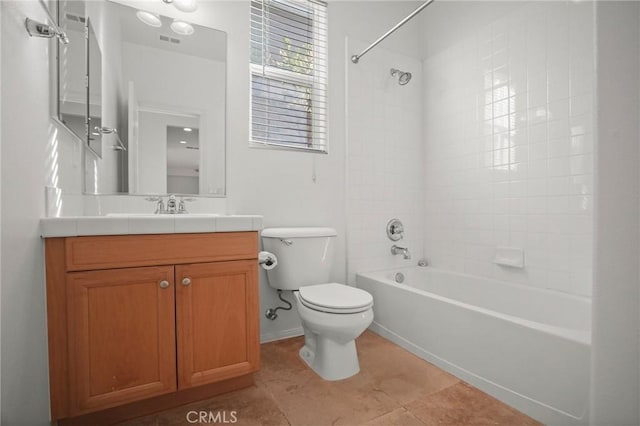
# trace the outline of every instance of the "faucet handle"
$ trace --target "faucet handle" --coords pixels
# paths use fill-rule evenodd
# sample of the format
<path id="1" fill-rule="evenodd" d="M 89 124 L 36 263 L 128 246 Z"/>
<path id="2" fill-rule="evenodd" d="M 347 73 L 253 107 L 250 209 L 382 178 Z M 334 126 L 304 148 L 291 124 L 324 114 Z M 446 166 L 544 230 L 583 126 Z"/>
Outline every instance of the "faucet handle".
<path id="1" fill-rule="evenodd" d="M 398 241 L 403 238 L 404 231 L 404 227 L 402 223 L 399 219 L 395 218 L 387 222 L 386 230 L 388 238 L 392 241 Z"/>
<path id="2" fill-rule="evenodd" d="M 157 202 L 156 209 L 154 213 L 155 214 L 162 214 L 166 213 L 166 211 L 164 205 L 163 197 L 161 196 L 151 196 L 149 197 L 145 197 L 145 200 L 148 201 L 153 202 Z"/>
<path id="3" fill-rule="evenodd" d="M 186 197 L 180 197 L 180 200 L 178 206 L 178 213 L 181 214 L 186 214 L 188 213 L 185 202 L 192 202 L 197 200 L 197 199 L 189 197 L 185 198 Z"/>

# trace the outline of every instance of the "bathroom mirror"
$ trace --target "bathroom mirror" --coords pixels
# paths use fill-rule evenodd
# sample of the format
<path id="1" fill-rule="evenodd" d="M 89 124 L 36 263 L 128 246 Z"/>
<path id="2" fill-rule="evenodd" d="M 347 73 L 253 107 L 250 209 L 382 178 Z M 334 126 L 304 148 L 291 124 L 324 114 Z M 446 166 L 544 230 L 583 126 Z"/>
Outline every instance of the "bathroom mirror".
<path id="1" fill-rule="evenodd" d="M 88 20 L 96 23 L 95 34 L 102 56 L 102 107 L 100 116 L 91 114 L 91 129 L 95 129 L 97 121 L 101 120 L 100 128 L 114 131 L 95 136 L 101 150 L 100 159 L 92 153 L 98 149 L 85 150 L 85 194 L 115 194 L 154 195 L 177 194 L 207 196 L 225 196 L 226 53 L 227 43 L 225 32 L 144 10 L 149 3 L 141 1 L 138 9 L 136 2 L 128 1 L 126 5 L 113 1 L 86 2 Z M 175 8 L 167 5 L 166 11 L 169 16 Z M 93 55 L 89 52 L 90 68 Z"/>

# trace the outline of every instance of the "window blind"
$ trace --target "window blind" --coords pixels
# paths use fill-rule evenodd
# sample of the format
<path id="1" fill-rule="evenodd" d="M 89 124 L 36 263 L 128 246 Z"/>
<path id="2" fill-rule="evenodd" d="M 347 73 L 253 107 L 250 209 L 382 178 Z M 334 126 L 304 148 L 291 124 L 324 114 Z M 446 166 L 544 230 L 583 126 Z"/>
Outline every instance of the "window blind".
<path id="1" fill-rule="evenodd" d="M 308 0 L 251 0 L 251 50 L 250 54 L 251 72 L 251 139 L 253 143 L 323 152 L 327 152 L 327 12 L 325 3 Z"/>

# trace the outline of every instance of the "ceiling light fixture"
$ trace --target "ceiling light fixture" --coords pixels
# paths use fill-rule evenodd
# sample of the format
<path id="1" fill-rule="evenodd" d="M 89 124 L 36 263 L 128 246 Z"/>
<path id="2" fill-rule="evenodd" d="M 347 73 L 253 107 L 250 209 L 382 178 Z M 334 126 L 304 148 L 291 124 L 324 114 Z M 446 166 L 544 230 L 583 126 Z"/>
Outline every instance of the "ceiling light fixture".
<path id="1" fill-rule="evenodd" d="M 192 132 L 193 129 L 188 127 L 186 127 L 182 129 L 186 132 Z"/>
<path id="2" fill-rule="evenodd" d="M 155 28 L 158 28 L 162 26 L 162 23 L 159 15 L 146 11 L 142 10 L 138 10 L 136 13 L 137 18 L 145 24 Z"/>
<path id="3" fill-rule="evenodd" d="M 161 0 L 167 4 L 172 4 L 180 11 L 188 13 L 194 12 L 198 7 L 197 0 Z"/>
<path id="4" fill-rule="evenodd" d="M 173 5 L 180 11 L 189 13 L 193 12 L 198 9 L 196 8 L 198 7 L 197 0 L 173 0 Z"/>
<path id="5" fill-rule="evenodd" d="M 193 34 L 195 30 L 194 29 L 192 25 L 186 22 L 179 20 L 174 20 L 170 26 L 172 30 L 176 33 L 180 35 L 188 36 Z"/>
<path id="6" fill-rule="evenodd" d="M 178 142 L 181 144 L 187 144 L 187 141 L 182 140 Z"/>

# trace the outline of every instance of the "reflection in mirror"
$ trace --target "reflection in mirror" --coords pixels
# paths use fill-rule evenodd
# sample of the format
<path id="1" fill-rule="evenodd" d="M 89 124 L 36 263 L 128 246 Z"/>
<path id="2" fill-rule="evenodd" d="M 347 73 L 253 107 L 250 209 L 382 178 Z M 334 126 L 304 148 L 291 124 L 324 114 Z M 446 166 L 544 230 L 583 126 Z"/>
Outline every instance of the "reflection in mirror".
<path id="1" fill-rule="evenodd" d="M 172 193 L 199 194 L 199 129 L 194 127 L 187 127 L 167 126 L 167 192 Z"/>
<path id="2" fill-rule="evenodd" d="M 196 115 L 188 115 L 177 112 L 146 110 L 138 110 L 138 131 L 139 135 L 135 151 L 139 160 L 131 167 L 139 172 L 131 175 L 130 187 L 145 188 L 145 192 L 158 194 L 167 193 L 192 194 L 199 194 L 199 181 L 200 157 L 199 153 L 200 117 Z"/>
<path id="3" fill-rule="evenodd" d="M 216 196 L 225 195 L 226 33 L 195 24 L 177 26 L 173 18 L 153 14 L 153 26 L 141 18 L 147 16 L 138 9 L 110 1 L 86 3 L 91 21 L 100 23 L 109 33 L 104 34 L 97 28 L 97 38 L 103 53 L 103 99 L 102 118 L 103 126 L 116 128 L 126 150 L 115 150 L 107 135 L 102 136 L 103 159 L 85 157 L 85 192 L 92 193 L 166 194 L 171 193 Z"/>
<path id="4" fill-rule="evenodd" d="M 57 7 L 58 17 L 58 24 L 68 37 L 69 44 L 56 43 L 58 50 L 58 91 L 57 114 L 58 119 L 81 140 L 87 140 L 86 123 L 86 88 L 85 84 L 86 68 L 85 51 L 86 47 L 85 38 L 86 13 L 84 1 L 72 0 L 60 0 Z"/>
<path id="5" fill-rule="evenodd" d="M 88 30 L 86 57 L 88 58 L 87 65 L 87 79 L 88 83 L 87 92 L 87 110 L 86 114 L 88 130 L 87 135 L 87 142 L 89 149 L 99 157 L 102 157 L 102 133 L 98 130 L 102 128 L 102 104 L 101 100 L 102 82 L 102 55 L 97 41 L 96 34 L 90 19 L 87 19 L 87 32 Z"/>

